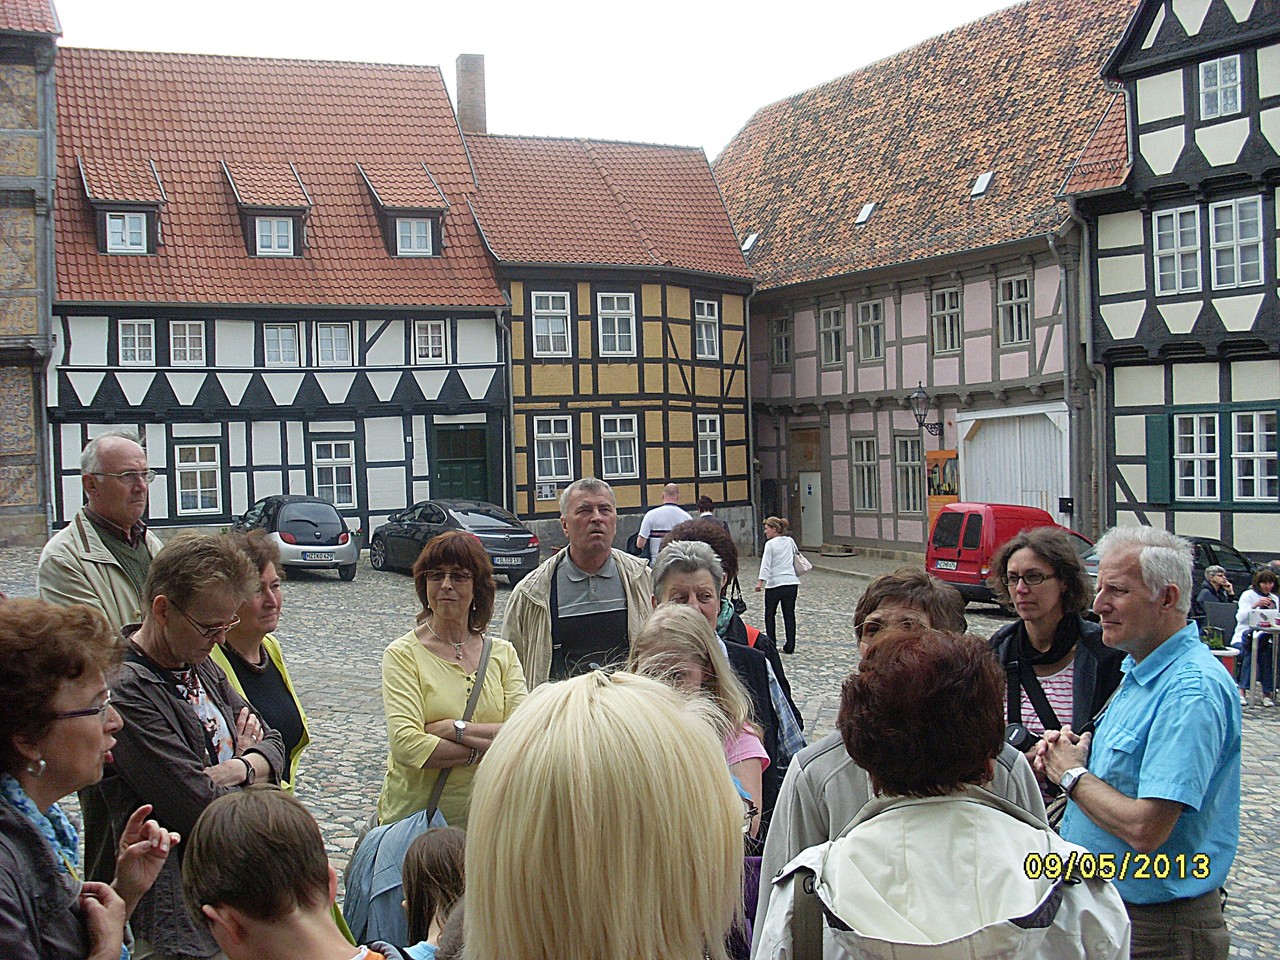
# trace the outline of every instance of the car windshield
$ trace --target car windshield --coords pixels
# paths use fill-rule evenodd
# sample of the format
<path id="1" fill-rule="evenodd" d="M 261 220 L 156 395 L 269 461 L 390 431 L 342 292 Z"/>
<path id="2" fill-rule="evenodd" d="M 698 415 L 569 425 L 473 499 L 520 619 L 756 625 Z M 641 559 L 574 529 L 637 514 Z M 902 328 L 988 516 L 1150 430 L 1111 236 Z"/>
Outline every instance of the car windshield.
<path id="1" fill-rule="evenodd" d="M 461 524 L 468 529 L 474 530 L 493 529 L 503 529 L 521 525 L 518 519 L 513 515 L 501 508 L 493 505 L 477 505 L 466 509 L 454 508 L 449 510 L 450 514 Z"/>

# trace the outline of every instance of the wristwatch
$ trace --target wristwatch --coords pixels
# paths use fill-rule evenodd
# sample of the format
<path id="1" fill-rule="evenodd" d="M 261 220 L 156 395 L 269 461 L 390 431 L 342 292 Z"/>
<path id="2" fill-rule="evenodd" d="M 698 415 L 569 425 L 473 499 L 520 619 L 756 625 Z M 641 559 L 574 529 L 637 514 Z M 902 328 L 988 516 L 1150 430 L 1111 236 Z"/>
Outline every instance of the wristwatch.
<path id="1" fill-rule="evenodd" d="M 1089 772 L 1087 768 L 1082 766 L 1078 766 L 1067 770 L 1059 780 L 1059 784 L 1064 794 L 1070 797 L 1075 787 L 1083 775 Z"/>
<path id="2" fill-rule="evenodd" d="M 466 733 L 467 727 L 467 723 L 462 720 L 455 720 L 453 724 L 455 732 L 455 741 L 460 744 L 463 743 L 463 739 Z"/>

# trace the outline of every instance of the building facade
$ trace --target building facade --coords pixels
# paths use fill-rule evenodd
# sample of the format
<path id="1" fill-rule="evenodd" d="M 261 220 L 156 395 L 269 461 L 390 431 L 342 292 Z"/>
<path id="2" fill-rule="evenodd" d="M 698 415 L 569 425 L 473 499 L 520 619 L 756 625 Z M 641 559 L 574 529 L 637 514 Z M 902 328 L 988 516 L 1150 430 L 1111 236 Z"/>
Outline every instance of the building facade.
<path id="1" fill-rule="evenodd" d="M 1219 538 L 1260 557 L 1273 557 L 1280 539 L 1280 477 L 1277 470 L 1277 417 L 1280 412 L 1280 303 L 1276 302 L 1280 251 L 1280 11 L 1271 3 L 1209 1 L 1187 3 L 1141 2 L 1104 72 L 1125 91 L 1099 128 L 1065 187 L 1089 233 L 1092 346 L 1104 383 L 1102 462 L 1107 522 L 1152 524 L 1185 534 Z"/>

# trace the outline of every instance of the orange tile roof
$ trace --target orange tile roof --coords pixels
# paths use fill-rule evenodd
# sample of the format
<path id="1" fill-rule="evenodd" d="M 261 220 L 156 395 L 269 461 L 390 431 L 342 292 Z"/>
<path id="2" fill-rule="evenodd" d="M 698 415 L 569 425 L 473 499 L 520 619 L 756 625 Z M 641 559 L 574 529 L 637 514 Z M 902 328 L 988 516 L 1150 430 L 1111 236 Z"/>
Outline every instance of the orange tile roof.
<path id="1" fill-rule="evenodd" d="M 1106 106 L 1096 127 L 1077 160 L 1072 166 L 1060 191 L 1062 195 L 1076 195 L 1110 190 L 1122 187 L 1131 169 L 1132 161 L 1128 140 L 1126 96 L 1117 92 Z"/>
<path id="2" fill-rule="evenodd" d="M 433 210 L 446 208 L 448 203 L 426 165 L 422 163 L 365 163 L 360 165 L 360 171 L 384 208 L 396 210 Z"/>
<path id="3" fill-rule="evenodd" d="M 1 0 L 0 5 L 0 31 L 41 34 L 52 36 L 60 36 L 62 32 L 57 15 L 50 0 Z"/>
<path id="4" fill-rule="evenodd" d="M 148 157 L 111 157 L 110 158 L 76 157 L 85 196 L 91 201 L 121 201 L 160 204 L 165 200 L 164 190 Z"/>
<path id="5" fill-rule="evenodd" d="M 751 278 L 703 151 L 694 148 L 589 140 L 466 134 L 481 190 L 473 200 L 478 219 L 495 257 L 505 262 L 661 266 L 744 279 Z"/>
<path id="6" fill-rule="evenodd" d="M 295 168 L 291 163 L 279 161 L 260 161 L 237 159 L 221 163 L 240 205 L 246 207 L 303 208 L 311 206 L 310 198 Z"/>
<path id="7" fill-rule="evenodd" d="M 56 190 L 57 271 L 60 301 L 242 304 L 499 306 L 504 302 L 478 231 L 462 200 L 476 188 L 470 165 L 438 68 L 127 52 L 60 48 L 57 61 L 58 175 Z M 161 213 L 164 243 L 153 257 L 100 255 L 76 161 L 77 155 L 105 165 L 153 159 L 168 199 Z M 445 250 L 440 258 L 398 258 L 387 255 L 375 206 L 356 164 L 425 160 L 454 209 L 445 219 Z M 306 254 L 298 258 L 248 257 L 235 198 L 221 163 L 233 170 L 287 169 L 292 162 L 311 199 Z"/>
<path id="8" fill-rule="evenodd" d="M 1054 195 L 1109 98 L 1098 69 L 1121 36 L 1136 0 L 1030 0 L 929 40 L 901 53 L 758 110 L 715 162 L 714 169 L 734 224 L 741 235 L 760 234 L 748 260 L 764 290 L 998 244 L 1054 230 L 1067 218 L 1066 205 Z M 983 197 L 970 199 L 971 185 L 984 171 L 995 171 L 992 183 Z M 878 206 L 864 226 L 853 224 L 859 209 L 873 200 Z"/>

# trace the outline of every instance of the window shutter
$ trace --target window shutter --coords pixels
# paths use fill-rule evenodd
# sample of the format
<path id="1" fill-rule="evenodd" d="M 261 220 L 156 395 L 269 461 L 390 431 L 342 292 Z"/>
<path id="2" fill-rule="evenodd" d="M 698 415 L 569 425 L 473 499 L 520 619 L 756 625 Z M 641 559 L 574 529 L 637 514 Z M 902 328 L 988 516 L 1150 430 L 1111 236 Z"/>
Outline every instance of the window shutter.
<path id="1" fill-rule="evenodd" d="M 1146 415 L 1147 502 L 1151 504 L 1164 505 L 1172 502 L 1172 479 L 1171 420 L 1168 414 Z"/>

